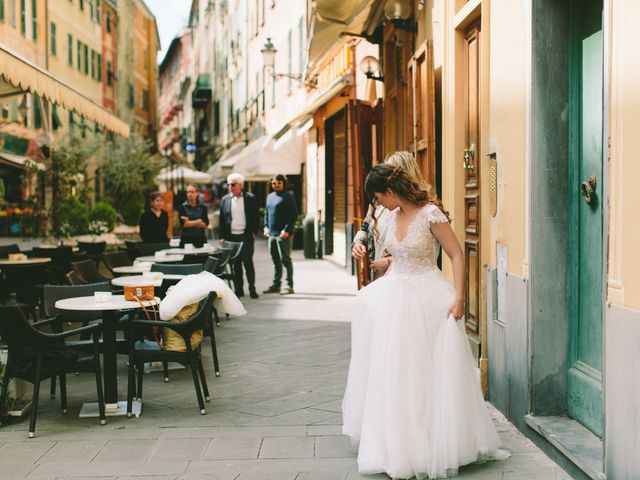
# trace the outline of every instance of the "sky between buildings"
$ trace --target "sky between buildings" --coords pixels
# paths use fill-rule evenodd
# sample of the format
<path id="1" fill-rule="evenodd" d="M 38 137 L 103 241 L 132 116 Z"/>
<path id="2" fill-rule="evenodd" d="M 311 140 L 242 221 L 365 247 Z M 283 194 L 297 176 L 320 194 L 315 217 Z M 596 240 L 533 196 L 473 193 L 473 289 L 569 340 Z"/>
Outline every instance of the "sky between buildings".
<path id="1" fill-rule="evenodd" d="M 145 2 L 155 16 L 161 41 L 161 48 L 157 58 L 159 63 L 161 63 L 171 42 L 174 37 L 182 27 L 187 25 L 191 3 L 191 0 L 145 0 Z"/>

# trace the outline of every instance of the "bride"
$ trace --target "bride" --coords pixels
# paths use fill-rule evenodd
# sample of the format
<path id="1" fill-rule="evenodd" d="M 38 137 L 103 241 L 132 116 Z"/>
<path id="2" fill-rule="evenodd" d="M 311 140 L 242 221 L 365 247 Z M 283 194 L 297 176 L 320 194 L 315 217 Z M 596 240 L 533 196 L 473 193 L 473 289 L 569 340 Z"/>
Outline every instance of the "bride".
<path id="1" fill-rule="evenodd" d="M 445 211 L 400 168 L 383 164 L 375 166 L 366 178 L 365 187 L 374 205 L 382 205 L 390 211 L 385 246 L 392 258 L 391 267 L 385 276 L 362 289 L 357 296 L 352 326 L 351 360 L 343 406 L 343 433 L 359 444 L 358 461 L 359 473 L 368 474 L 384 472 L 393 478 L 441 478 L 457 474 L 458 466 L 493 458 L 505 458 L 509 454 L 499 450 L 500 441 L 484 403 L 471 353 L 465 335 L 456 322 L 464 314 L 464 258 Z M 440 245 L 452 261 L 455 289 L 443 276 L 436 263 Z"/>

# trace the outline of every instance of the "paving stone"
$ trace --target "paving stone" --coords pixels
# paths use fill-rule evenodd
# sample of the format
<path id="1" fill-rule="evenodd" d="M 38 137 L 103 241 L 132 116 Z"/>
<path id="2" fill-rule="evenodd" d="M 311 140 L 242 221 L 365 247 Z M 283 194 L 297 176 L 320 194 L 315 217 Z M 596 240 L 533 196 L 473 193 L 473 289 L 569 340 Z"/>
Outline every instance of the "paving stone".
<path id="1" fill-rule="evenodd" d="M 153 440 L 110 440 L 103 448 L 95 458 L 93 463 L 104 462 L 111 462 L 115 461 L 122 462 L 137 462 L 147 460 L 156 444 Z"/>
<path id="2" fill-rule="evenodd" d="M 172 476 L 176 477 L 186 472 L 188 466 L 188 462 L 155 462 L 139 461 L 135 462 L 131 461 L 125 462 L 116 461 L 112 462 L 94 462 L 87 464 L 76 463 L 68 464 L 40 464 L 30 474 L 29 480 L 33 480 L 45 478 L 72 477 L 83 477 L 90 478 L 130 476 L 130 477 L 151 476 Z"/>
<path id="3" fill-rule="evenodd" d="M 314 455 L 314 437 L 300 436 L 293 436 L 289 437 L 264 437 L 259 452 L 259 458 L 312 458 Z"/>
<path id="4" fill-rule="evenodd" d="M 295 480 L 345 480 L 349 472 L 347 471 L 329 472 L 323 471 L 325 472 L 300 472 Z"/>
<path id="5" fill-rule="evenodd" d="M 342 429 L 341 425 L 311 425 L 307 427 L 307 434 L 311 436 L 334 435 L 342 435 Z"/>
<path id="6" fill-rule="evenodd" d="M 23 464 L 34 464 L 49 450 L 54 446 L 54 442 L 43 441 L 35 442 L 23 442 L 7 443 L 0 449 L 0 465 Z"/>
<path id="7" fill-rule="evenodd" d="M 309 408 L 307 409 L 303 409 L 282 415 L 266 418 L 253 422 L 253 425 L 310 425 L 329 420 L 336 417 L 333 413 Z"/>
<path id="8" fill-rule="evenodd" d="M 315 456 L 323 458 L 356 458 L 358 451 L 357 447 L 353 446 L 350 439 L 348 437 L 340 435 L 341 436 L 321 436 L 315 437 Z"/>
<path id="9" fill-rule="evenodd" d="M 153 445 L 151 453 L 149 457 L 149 461 L 187 460 L 198 459 L 202 458 L 204 453 L 209 445 L 210 440 L 206 438 L 198 438 L 194 439 L 188 438 L 181 438 L 179 439 L 164 439 L 160 440 Z"/>
<path id="10" fill-rule="evenodd" d="M 228 459 L 232 460 L 239 459 L 257 459 L 262 439 L 261 436 L 242 435 L 235 437 L 223 437 L 213 438 L 203 458 L 208 459 Z"/>
<path id="11" fill-rule="evenodd" d="M 305 435 L 307 427 L 301 426 L 238 426 L 236 427 L 201 427 L 179 428 L 164 428 L 160 437 L 161 439 L 166 438 L 207 438 L 237 436 L 284 436 Z"/>
<path id="12" fill-rule="evenodd" d="M 106 441 L 62 441 L 55 444 L 44 456 L 39 459 L 38 463 L 74 463 L 72 462 L 89 463 L 95 457 L 106 444 Z"/>

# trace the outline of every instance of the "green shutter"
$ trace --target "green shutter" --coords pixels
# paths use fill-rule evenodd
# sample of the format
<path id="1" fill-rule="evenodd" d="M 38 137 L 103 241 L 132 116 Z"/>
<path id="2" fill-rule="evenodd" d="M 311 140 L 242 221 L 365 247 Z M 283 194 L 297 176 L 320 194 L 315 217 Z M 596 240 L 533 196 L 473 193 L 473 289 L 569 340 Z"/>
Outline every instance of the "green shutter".
<path id="1" fill-rule="evenodd" d="M 32 0 L 32 39 L 37 42 L 38 34 L 37 11 L 37 0 Z"/>
<path id="2" fill-rule="evenodd" d="M 51 22 L 51 27 L 50 25 L 51 33 L 51 54 L 55 56 L 57 55 L 56 38 L 56 24 L 53 22 Z"/>
<path id="3" fill-rule="evenodd" d="M 21 12 L 20 17 L 21 21 L 20 26 L 22 36 L 26 36 L 26 0 L 20 0 L 21 2 Z"/>
<path id="4" fill-rule="evenodd" d="M 38 129 L 42 127 L 42 120 L 40 106 L 40 101 L 38 97 L 34 95 L 32 97 L 33 101 L 32 103 L 33 107 L 34 119 L 34 126 L 37 130 Z"/>
<path id="5" fill-rule="evenodd" d="M 4 22 L 5 16 L 5 5 L 4 0 L 0 0 L 0 22 Z"/>
<path id="6" fill-rule="evenodd" d="M 89 75 L 89 50 L 88 45 L 83 44 L 84 70 L 85 75 Z"/>
<path id="7" fill-rule="evenodd" d="M 97 80 L 100 81 L 102 80 L 102 68 L 101 70 L 102 62 L 102 56 L 101 54 L 97 54 Z"/>
<path id="8" fill-rule="evenodd" d="M 81 71 L 82 64 L 81 59 L 82 61 L 82 42 L 79 40 L 77 40 L 77 56 L 76 54 L 77 60 L 77 67 L 78 71 Z"/>
<path id="9" fill-rule="evenodd" d="M 73 38 L 71 34 L 68 34 L 68 64 L 73 67 Z"/>
<path id="10" fill-rule="evenodd" d="M 52 104 L 52 126 L 53 130 L 56 130 L 62 126 L 62 123 L 58 115 L 57 109 L 57 105 L 56 104 Z"/>

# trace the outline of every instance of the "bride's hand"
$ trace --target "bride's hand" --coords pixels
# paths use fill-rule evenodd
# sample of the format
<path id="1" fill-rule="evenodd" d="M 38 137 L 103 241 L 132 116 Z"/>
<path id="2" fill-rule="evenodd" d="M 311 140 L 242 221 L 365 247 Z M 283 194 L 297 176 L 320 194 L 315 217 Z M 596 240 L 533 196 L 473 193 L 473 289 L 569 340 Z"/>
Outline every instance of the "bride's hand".
<path id="1" fill-rule="evenodd" d="M 365 256 L 367 254 L 367 250 L 365 246 L 361 243 L 358 241 L 356 241 L 353 246 L 352 249 L 352 256 L 358 260 L 362 260 Z"/>
<path id="2" fill-rule="evenodd" d="M 371 269 L 375 272 L 384 272 L 389 268 L 391 261 L 391 257 L 383 257 L 383 258 L 375 260 L 370 264 Z"/>
<path id="3" fill-rule="evenodd" d="M 447 317 L 451 315 L 457 320 L 461 318 L 464 314 L 464 300 L 462 299 L 456 299 L 452 305 L 450 307 L 447 314 Z"/>

